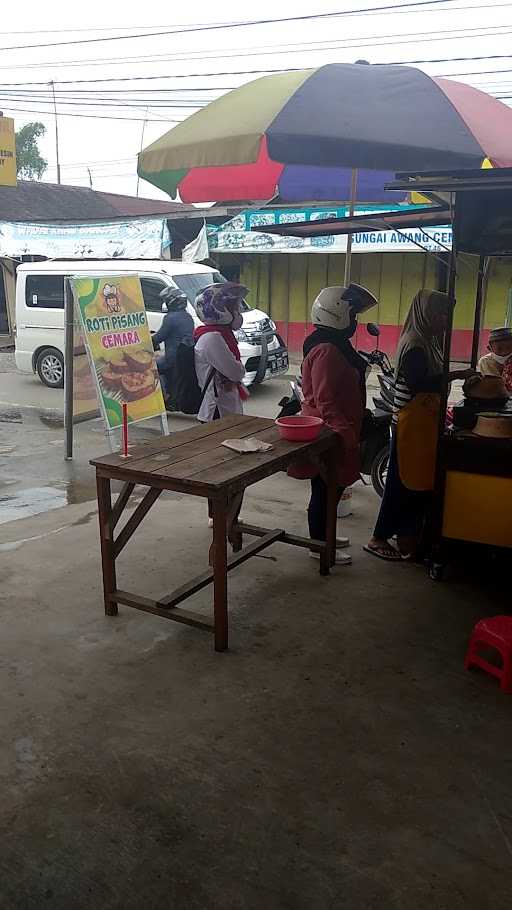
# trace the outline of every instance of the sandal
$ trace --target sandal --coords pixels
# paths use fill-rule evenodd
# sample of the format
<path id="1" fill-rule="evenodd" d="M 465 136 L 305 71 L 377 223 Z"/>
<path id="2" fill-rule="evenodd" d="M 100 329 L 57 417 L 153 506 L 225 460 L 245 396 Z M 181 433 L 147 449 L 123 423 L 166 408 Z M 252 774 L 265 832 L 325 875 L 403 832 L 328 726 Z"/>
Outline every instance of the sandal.
<path id="1" fill-rule="evenodd" d="M 377 558 L 387 561 L 395 562 L 399 562 L 403 561 L 403 557 L 401 555 L 394 547 L 389 544 L 376 546 L 364 545 L 363 550 Z"/>

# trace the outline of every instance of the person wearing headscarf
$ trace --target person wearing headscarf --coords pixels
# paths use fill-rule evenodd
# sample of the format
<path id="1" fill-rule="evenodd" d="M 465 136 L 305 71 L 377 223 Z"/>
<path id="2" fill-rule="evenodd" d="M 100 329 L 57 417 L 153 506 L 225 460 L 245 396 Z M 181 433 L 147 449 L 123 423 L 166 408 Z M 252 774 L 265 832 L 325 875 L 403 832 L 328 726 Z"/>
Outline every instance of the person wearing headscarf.
<path id="1" fill-rule="evenodd" d="M 408 457 L 406 450 L 399 449 L 397 428 L 400 418 L 400 412 L 409 409 L 417 396 L 423 393 L 432 393 L 431 402 L 438 406 L 443 376 L 443 341 L 449 318 L 451 305 L 450 298 L 442 292 L 423 289 L 418 292 L 414 298 L 401 333 L 396 355 L 393 429 L 388 472 L 379 514 L 372 538 L 364 548 L 368 552 L 384 560 L 397 561 L 414 556 L 422 529 L 430 495 L 427 491 L 407 487 L 401 478 L 401 470 Z M 427 435 L 433 425 L 437 429 L 435 413 L 430 412 L 429 427 L 425 426 L 425 436 L 423 442 L 427 445 Z M 473 372 L 466 370 L 451 373 L 449 379 L 465 379 Z M 398 547 L 393 546 L 389 541 L 396 536 Z M 415 440 L 421 446 L 421 436 Z"/>
<path id="2" fill-rule="evenodd" d="M 320 417 L 338 436 L 338 498 L 346 488 L 360 477 L 359 447 L 360 435 L 366 400 L 365 380 L 367 363 L 353 347 L 350 341 L 357 328 L 357 314 L 377 304 L 376 298 L 364 288 L 351 283 L 348 287 L 338 286 L 324 288 L 314 301 L 311 315 L 314 331 L 306 338 L 303 349 L 304 359 L 302 367 L 303 415 Z M 327 486 L 317 468 L 307 474 L 311 479 L 311 495 L 308 508 L 308 520 L 310 537 L 317 540 L 326 540 L 327 508 Z M 337 553 L 336 563 L 349 565 L 352 559 L 347 554 Z M 349 540 L 341 538 L 341 546 L 348 546 Z"/>
<path id="3" fill-rule="evenodd" d="M 198 421 L 207 422 L 232 414 L 243 413 L 243 402 L 249 396 L 242 383 L 245 372 L 234 332 L 242 327 L 241 304 L 249 292 L 247 287 L 234 282 L 222 282 L 207 286 L 197 296 L 194 305 L 198 316 L 203 324 L 194 330 L 195 352 L 195 367 L 199 385 L 202 390 L 208 384 L 198 415 Z"/>

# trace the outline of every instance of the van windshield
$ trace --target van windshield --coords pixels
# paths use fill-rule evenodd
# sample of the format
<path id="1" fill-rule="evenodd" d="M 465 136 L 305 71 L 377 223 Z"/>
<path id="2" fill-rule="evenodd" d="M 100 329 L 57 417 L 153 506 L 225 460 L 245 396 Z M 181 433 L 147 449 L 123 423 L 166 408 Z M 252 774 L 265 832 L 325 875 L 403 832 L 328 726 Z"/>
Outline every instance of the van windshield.
<path id="1" fill-rule="evenodd" d="M 220 283 L 226 280 L 219 271 L 211 273 L 177 274 L 172 275 L 173 280 L 176 284 L 186 295 L 190 303 L 193 304 L 198 293 L 204 288 L 214 283 Z"/>
<path id="2" fill-rule="evenodd" d="M 189 301 L 193 306 L 197 294 L 204 288 L 214 283 L 221 283 L 227 281 L 219 271 L 211 273 L 181 274 L 173 274 L 173 280 L 177 285 L 187 296 Z M 251 308 L 242 300 L 241 307 L 241 311 L 247 311 Z"/>

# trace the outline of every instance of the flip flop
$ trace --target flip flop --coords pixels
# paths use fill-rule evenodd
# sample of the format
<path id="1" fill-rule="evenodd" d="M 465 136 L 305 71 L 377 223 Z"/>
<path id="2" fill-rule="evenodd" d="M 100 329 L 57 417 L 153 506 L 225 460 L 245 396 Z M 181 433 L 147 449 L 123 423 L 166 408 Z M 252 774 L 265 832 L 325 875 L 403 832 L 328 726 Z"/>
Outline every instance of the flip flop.
<path id="1" fill-rule="evenodd" d="M 395 555 L 387 555 L 384 551 L 385 547 L 371 547 L 368 545 L 364 545 L 363 550 L 379 559 L 386 561 L 397 562 L 402 562 L 403 558 L 398 551 L 394 551 Z M 395 549 L 390 546 L 389 545 L 388 550 L 389 553 Z"/>

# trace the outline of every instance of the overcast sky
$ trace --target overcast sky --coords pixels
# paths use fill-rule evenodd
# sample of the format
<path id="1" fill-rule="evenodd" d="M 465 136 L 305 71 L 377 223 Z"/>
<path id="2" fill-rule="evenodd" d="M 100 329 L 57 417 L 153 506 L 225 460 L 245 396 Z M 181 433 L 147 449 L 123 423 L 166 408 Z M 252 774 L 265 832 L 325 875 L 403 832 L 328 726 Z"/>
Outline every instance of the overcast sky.
<path id="1" fill-rule="evenodd" d="M 177 11 L 174 4 L 155 0 L 147 4 L 126 0 L 121 4 L 88 0 L 85 8 L 77 4 L 41 4 L 39 0 L 24 0 L 22 17 L 4 17 L 5 30 L 0 38 L 0 110 L 15 118 L 16 128 L 32 120 L 41 120 L 48 128 L 40 149 L 50 165 L 43 179 L 56 182 L 54 118 L 49 112 L 50 80 L 55 82 L 58 101 L 62 183 L 89 185 L 89 166 L 94 189 L 136 194 L 136 158 L 144 131 L 144 147 L 222 90 L 257 77 L 249 75 L 201 76 L 210 73 L 317 66 L 330 62 L 353 62 L 360 57 L 376 63 L 509 54 L 512 29 L 512 1 L 453 0 L 415 9 L 400 0 L 324 0 L 318 6 L 309 0 L 262 0 L 254 6 L 226 0 L 216 3 L 190 2 Z M 512 55 L 507 59 L 421 64 L 432 75 L 450 75 L 495 94 L 512 94 Z M 295 22 L 275 23 L 150 37 L 146 33 L 207 24 L 238 22 L 250 19 L 271 19 L 383 6 L 396 3 L 398 10 Z M 162 193 L 141 180 L 139 194 L 162 199 Z M 118 38 L 142 33 L 144 37 Z M 168 78 L 183 73 L 186 79 Z M 53 46 L 26 48 L 45 43 Z M 79 40 L 89 43 L 62 44 Z M 28 30 L 21 31 L 22 19 Z"/>

